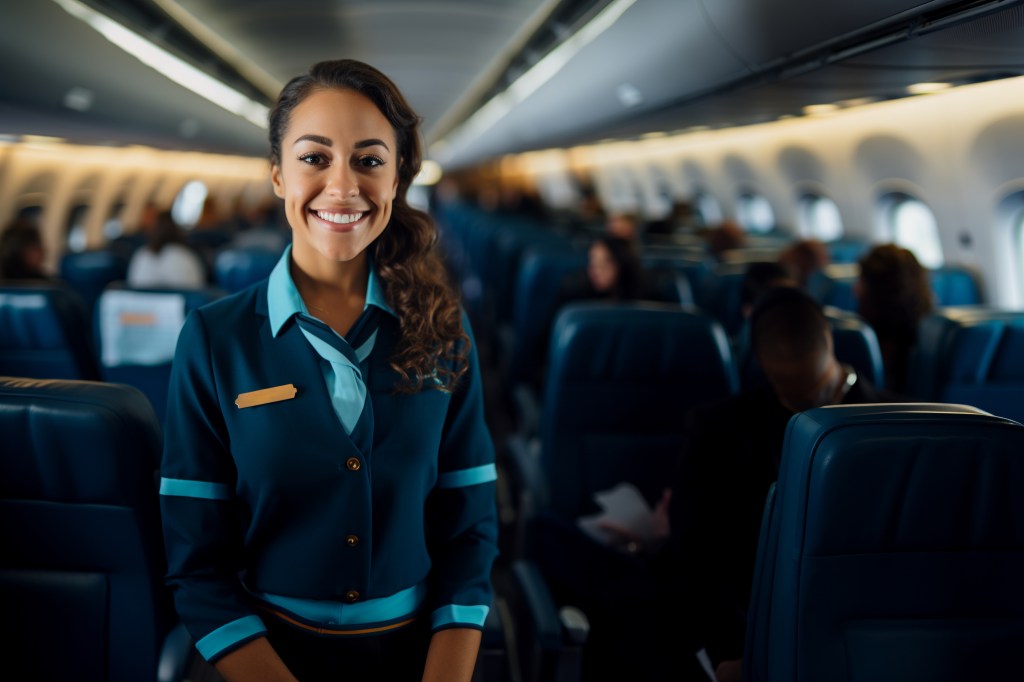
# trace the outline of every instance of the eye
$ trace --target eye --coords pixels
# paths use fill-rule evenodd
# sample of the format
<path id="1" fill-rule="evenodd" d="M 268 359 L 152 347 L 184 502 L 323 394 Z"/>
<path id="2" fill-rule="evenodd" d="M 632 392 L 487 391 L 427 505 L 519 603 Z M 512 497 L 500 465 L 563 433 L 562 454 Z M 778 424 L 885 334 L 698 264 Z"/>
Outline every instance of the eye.
<path id="1" fill-rule="evenodd" d="M 303 163 L 313 166 L 322 166 L 327 165 L 328 161 L 325 155 L 319 152 L 309 152 L 298 157 L 298 160 Z"/>
<path id="2" fill-rule="evenodd" d="M 357 165 L 367 168 L 373 168 L 382 166 L 386 163 L 383 159 L 375 155 L 365 155 L 357 159 Z"/>

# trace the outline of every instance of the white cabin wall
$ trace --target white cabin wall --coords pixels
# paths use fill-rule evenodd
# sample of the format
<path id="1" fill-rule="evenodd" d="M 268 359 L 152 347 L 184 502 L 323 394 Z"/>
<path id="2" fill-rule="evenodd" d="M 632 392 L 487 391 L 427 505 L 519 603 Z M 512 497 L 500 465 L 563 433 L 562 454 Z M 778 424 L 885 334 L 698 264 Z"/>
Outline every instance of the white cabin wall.
<path id="1" fill-rule="evenodd" d="M 991 303 L 1003 306 L 1024 306 L 1018 275 L 1024 264 L 1015 261 L 1016 247 L 1009 229 L 1000 223 L 1000 203 L 1011 193 L 1024 189 L 1024 77 L 962 87 L 940 93 L 866 105 L 825 116 L 799 118 L 740 128 L 692 133 L 676 137 L 594 146 L 577 155 L 587 159 L 600 191 L 610 189 L 608 180 L 624 167 L 633 167 L 634 178 L 646 175 L 634 169 L 641 163 L 656 163 L 669 172 L 678 191 L 693 193 L 698 189 L 711 193 L 719 202 L 725 216 L 735 216 L 737 196 L 748 187 L 762 193 L 772 205 L 778 224 L 796 233 L 798 199 L 805 189 L 814 188 L 835 200 L 843 219 L 845 236 L 888 242 L 878 222 L 877 200 L 892 190 L 912 194 L 929 206 L 936 217 L 946 264 L 972 266 L 981 276 Z"/>

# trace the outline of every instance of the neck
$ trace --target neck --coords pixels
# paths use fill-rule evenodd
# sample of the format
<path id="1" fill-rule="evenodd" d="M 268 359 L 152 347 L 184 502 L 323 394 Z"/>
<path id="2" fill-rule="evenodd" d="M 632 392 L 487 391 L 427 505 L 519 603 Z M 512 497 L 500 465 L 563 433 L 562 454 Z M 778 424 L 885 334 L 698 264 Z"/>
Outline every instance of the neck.
<path id="1" fill-rule="evenodd" d="M 368 282 L 369 264 L 367 255 L 364 251 L 351 261 L 341 262 L 327 262 L 319 259 L 312 268 L 300 263 L 293 256 L 290 262 L 290 270 L 294 283 L 307 306 L 319 312 L 340 307 L 353 307 L 361 309 L 365 301 Z"/>

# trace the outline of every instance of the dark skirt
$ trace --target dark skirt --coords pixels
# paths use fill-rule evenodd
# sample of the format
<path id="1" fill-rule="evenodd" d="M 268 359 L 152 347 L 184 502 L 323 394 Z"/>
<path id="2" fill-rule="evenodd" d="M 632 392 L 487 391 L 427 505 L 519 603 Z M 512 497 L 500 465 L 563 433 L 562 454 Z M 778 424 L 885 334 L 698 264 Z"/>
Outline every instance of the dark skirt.
<path id="1" fill-rule="evenodd" d="M 378 634 L 355 636 L 322 635 L 304 630 L 276 617 L 265 615 L 264 621 L 268 631 L 267 636 L 272 646 L 299 682 L 356 682 L 364 680 L 385 680 L 397 682 L 419 682 L 422 677 L 431 634 L 427 618 L 419 618 L 411 624 L 398 629 Z"/>

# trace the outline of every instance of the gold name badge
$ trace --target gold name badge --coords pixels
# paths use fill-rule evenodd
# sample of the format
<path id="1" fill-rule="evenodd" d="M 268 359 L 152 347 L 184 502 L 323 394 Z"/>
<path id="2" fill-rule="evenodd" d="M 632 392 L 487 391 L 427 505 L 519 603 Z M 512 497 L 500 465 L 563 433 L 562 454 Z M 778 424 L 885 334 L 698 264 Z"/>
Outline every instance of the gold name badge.
<path id="1" fill-rule="evenodd" d="M 240 409 L 272 403 L 292 399 L 296 396 L 297 390 L 293 384 L 283 385 L 239 394 L 235 402 L 236 406 Z"/>

